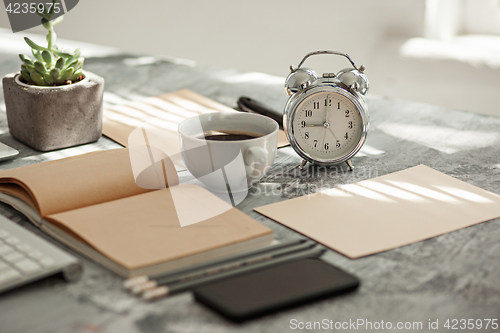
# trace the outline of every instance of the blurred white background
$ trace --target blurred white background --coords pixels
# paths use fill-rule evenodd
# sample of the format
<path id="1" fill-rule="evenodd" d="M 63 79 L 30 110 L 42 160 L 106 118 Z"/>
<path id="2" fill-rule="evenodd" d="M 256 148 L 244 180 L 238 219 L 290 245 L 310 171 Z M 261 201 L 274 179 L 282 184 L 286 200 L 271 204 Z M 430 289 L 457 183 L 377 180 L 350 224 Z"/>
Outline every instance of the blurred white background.
<path id="1" fill-rule="evenodd" d="M 352 0 L 266 1 L 196 0 L 174 1 L 146 0 L 139 1 L 127 0 L 117 1 L 81 0 L 56 29 L 58 37 L 115 47 L 133 53 L 166 56 L 193 60 L 201 64 L 235 69 L 246 72 L 260 72 L 285 78 L 291 64 L 297 65 L 306 53 L 316 50 L 335 50 L 348 53 L 358 65 L 364 64 L 371 84 L 370 93 L 394 98 L 412 100 L 480 113 L 500 116 L 498 92 L 500 85 L 500 0 Z M 306 66 L 321 72 L 335 72 L 349 65 L 344 58 L 329 56 L 320 56 L 307 61 Z M 0 10 L 0 27 L 10 28 L 6 13 Z M 26 32 L 45 32 L 41 26 Z M 21 41 L 25 32 L 18 32 L 18 36 Z"/>

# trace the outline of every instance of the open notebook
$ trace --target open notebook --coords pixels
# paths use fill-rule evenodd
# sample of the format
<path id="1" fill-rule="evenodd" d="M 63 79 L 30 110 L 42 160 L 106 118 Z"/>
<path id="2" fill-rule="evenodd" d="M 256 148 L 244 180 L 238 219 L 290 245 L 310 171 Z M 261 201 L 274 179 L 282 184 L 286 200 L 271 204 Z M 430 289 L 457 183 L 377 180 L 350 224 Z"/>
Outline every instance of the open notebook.
<path id="1" fill-rule="evenodd" d="M 256 221 L 199 186 L 188 184 L 178 185 L 177 173 L 169 173 L 168 188 L 149 190 L 137 186 L 132 172 L 128 148 L 114 150 L 100 151 L 0 172 L 0 200 L 12 206 L 26 215 L 33 223 L 58 240 L 125 277 L 163 273 L 205 261 L 235 254 L 269 244 L 273 238 L 272 230 Z M 194 215 L 202 222 L 182 227 L 177 214 Z M 162 162 L 172 169 L 172 162 L 166 158 Z"/>

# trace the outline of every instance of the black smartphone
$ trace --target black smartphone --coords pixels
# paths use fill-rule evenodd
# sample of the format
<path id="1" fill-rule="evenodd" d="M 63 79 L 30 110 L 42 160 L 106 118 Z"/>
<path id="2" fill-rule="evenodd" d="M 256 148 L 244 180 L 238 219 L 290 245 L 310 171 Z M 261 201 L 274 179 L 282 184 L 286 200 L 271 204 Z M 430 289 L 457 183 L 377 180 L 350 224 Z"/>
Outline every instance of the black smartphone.
<path id="1" fill-rule="evenodd" d="M 208 306 L 231 320 L 239 322 L 283 309 L 292 307 L 312 301 L 352 290 L 358 287 L 360 281 L 354 276 L 318 259 L 303 259 L 233 277 L 198 288 L 194 290 L 195 299 L 199 302 Z"/>

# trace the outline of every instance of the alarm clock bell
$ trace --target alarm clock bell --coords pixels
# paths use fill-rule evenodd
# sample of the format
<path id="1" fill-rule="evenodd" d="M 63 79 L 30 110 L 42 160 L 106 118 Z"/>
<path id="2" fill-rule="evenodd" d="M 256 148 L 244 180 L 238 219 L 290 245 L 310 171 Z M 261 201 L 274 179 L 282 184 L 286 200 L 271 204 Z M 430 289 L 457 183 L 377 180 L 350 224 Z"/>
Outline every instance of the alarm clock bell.
<path id="1" fill-rule="evenodd" d="M 347 68 L 343 69 L 336 74 L 336 78 L 345 85 L 351 89 L 363 95 L 367 95 L 369 88 L 369 83 L 368 79 L 364 73 L 364 66 L 359 66 L 358 70 L 354 68 Z"/>
<path id="2" fill-rule="evenodd" d="M 292 64 L 290 67 L 291 72 L 286 79 L 285 84 L 285 90 L 289 96 L 301 90 L 306 88 L 319 78 L 318 74 L 314 70 L 307 68 L 294 68 Z"/>

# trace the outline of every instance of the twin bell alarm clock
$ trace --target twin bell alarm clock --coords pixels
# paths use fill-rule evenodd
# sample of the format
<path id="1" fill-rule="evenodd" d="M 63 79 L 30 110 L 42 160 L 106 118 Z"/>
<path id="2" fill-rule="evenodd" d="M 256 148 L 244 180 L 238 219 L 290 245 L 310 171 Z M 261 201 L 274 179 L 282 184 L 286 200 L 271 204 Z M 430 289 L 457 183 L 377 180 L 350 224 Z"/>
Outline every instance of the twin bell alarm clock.
<path id="1" fill-rule="evenodd" d="M 353 165 L 350 160 L 361 148 L 365 141 L 369 125 L 369 116 L 367 106 L 363 98 L 369 88 L 369 83 L 364 71 L 364 66 L 357 67 L 348 54 L 332 51 L 316 51 L 306 55 L 297 67 L 290 66 L 291 72 L 286 79 L 285 87 L 289 97 L 285 107 L 283 118 L 283 125 L 289 141 L 292 147 L 303 160 L 300 166 L 301 170 L 307 162 L 319 165 L 330 166 L 346 162 L 352 171 Z M 324 73 L 320 76 L 313 70 L 302 66 L 308 57 L 320 54 L 329 54 L 347 57 L 353 68 L 342 69 L 337 73 Z"/>

